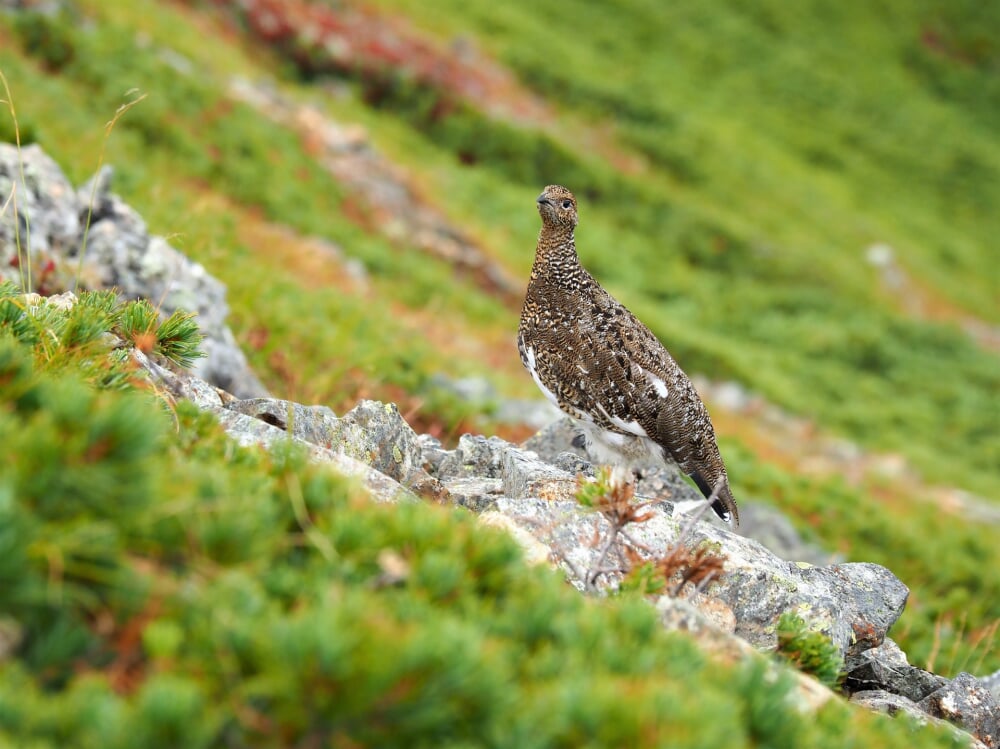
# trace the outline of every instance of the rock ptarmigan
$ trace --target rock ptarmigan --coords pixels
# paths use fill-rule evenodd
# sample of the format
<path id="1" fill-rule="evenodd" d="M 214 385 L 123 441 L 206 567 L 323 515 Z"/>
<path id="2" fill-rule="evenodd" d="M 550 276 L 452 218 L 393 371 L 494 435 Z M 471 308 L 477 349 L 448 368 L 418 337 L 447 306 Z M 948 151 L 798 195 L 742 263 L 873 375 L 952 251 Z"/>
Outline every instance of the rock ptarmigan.
<path id="1" fill-rule="evenodd" d="M 597 462 L 610 465 L 617 476 L 648 463 L 674 461 L 708 499 L 716 491 L 713 509 L 723 519 L 738 524 L 738 512 L 708 413 L 690 380 L 652 332 L 612 296 L 580 264 L 575 245 L 575 229 L 578 223 L 577 204 L 571 192 L 562 186 L 548 185 L 536 201 L 543 222 L 518 330 L 518 346 L 522 362 L 546 397 L 578 422 L 583 431 L 590 454 Z"/>

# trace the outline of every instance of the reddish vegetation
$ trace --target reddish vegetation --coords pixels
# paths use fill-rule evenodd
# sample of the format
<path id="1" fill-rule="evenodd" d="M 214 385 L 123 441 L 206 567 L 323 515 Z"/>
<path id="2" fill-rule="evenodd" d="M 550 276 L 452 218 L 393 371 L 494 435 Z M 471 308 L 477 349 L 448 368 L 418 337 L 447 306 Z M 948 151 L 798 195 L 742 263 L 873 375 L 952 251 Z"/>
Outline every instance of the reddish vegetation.
<path id="1" fill-rule="evenodd" d="M 105 611 L 97 613 L 93 625 L 94 629 L 106 639 L 111 660 L 104 672 L 115 691 L 123 695 L 133 694 L 145 681 L 148 662 L 142 643 L 143 633 L 149 623 L 155 620 L 161 612 L 161 602 L 156 598 L 152 598 L 143 610 L 125 622 L 115 622 L 111 614 Z"/>
<path id="2" fill-rule="evenodd" d="M 929 51 L 952 61 L 967 65 L 973 65 L 976 63 L 967 52 L 960 49 L 957 45 L 945 38 L 944 34 L 939 31 L 929 27 L 923 27 L 920 39 L 923 46 Z"/>
<path id="3" fill-rule="evenodd" d="M 406 27 L 402 20 L 356 2 L 338 3 L 336 7 L 306 0 L 250 0 L 237 4 L 221 0 L 209 1 L 236 17 L 252 34 L 292 60 L 305 76 L 331 73 L 358 78 L 375 92 L 388 79 L 398 76 L 442 92 L 441 106 L 448 106 L 448 97 L 467 101 L 483 111 L 519 118 L 535 119 L 545 116 L 545 107 L 540 100 L 522 88 L 508 71 L 465 43 L 457 40 L 447 48 Z"/>

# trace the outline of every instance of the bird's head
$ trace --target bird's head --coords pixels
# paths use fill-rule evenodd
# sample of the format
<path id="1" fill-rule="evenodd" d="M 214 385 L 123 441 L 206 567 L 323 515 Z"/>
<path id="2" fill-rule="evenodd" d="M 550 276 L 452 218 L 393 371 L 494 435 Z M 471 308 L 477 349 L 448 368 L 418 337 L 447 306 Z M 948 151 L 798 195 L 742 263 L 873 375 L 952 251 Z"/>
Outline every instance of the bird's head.
<path id="1" fill-rule="evenodd" d="M 578 220 L 576 200 L 571 192 L 564 187 L 557 185 L 548 185 L 537 199 L 538 209 L 544 225 L 548 226 L 566 228 L 570 230 L 576 227 Z"/>

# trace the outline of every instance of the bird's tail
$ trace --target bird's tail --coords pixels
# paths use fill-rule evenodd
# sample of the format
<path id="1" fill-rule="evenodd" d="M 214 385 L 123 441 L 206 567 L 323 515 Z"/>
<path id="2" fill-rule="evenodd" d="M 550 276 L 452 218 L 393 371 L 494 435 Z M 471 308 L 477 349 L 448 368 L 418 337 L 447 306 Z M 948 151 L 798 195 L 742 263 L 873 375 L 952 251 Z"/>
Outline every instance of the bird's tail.
<path id="1" fill-rule="evenodd" d="M 737 505 L 730 489 L 726 475 L 724 471 L 718 475 L 714 484 L 709 482 L 701 472 L 692 473 L 691 477 L 702 493 L 707 499 L 712 501 L 712 509 L 720 518 L 736 527 L 739 525 L 739 515 Z"/>
<path id="2" fill-rule="evenodd" d="M 719 517 L 728 522 L 731 522 L 734 528 L 739 526 L 739 515 L 737 505 L 728 484 L 725 484 L 718 493 L 716 498 L 712 505 L 712 509 Z"/>

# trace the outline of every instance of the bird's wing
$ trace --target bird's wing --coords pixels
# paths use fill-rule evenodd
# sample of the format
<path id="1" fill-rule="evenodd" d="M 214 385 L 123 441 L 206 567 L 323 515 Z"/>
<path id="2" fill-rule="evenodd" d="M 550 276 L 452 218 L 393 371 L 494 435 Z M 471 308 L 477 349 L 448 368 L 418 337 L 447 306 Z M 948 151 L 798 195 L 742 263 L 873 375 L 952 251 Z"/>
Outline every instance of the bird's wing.
<path id="1" fill-rule="evenodd" d="M 557 289 L 547 289 L 545 293 L 548 304 L 544 316 L 529 308 L 522 318 L 517 339 L 522 361 L 543 393 L 564 411 L 577 418 L 592 422 L 609 431 L 638 434 L 635 428 L 627 424 L 625 405 L 636 396 L 637 386 L 627 359 L 622 352 L 622 342 L 608 339 L 617 335 L 617 328 L 599 321 L 592 304 L 580 304 L 577 299 L 567 300 L 556 299 L 562 292 Z"/>
<path id="2" fill-rule="evenodd" d="M 695 483 L 704 496 L 709 497 L 719 483 L 718 502 L 720 515 L 736 512 L 724 466 L 708 411 L 691 381 L 654 334 L 630 312 L 608 295 L 603 305 L 616 311 L 601 316 L 614 322 L 606 335 L 624 350 L 628 368 L 628 381 L 634 386 L 630 392 L 629 405 L 630 419 L 674 461 Z M 619 371 L 626 371 L 621 362 L 617 362 Z"/>

